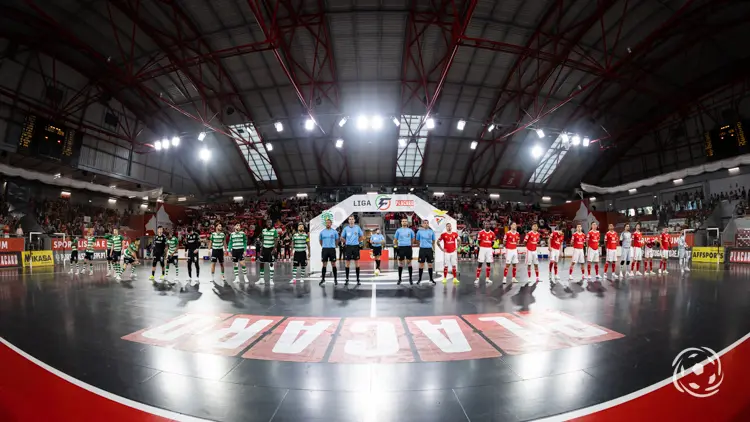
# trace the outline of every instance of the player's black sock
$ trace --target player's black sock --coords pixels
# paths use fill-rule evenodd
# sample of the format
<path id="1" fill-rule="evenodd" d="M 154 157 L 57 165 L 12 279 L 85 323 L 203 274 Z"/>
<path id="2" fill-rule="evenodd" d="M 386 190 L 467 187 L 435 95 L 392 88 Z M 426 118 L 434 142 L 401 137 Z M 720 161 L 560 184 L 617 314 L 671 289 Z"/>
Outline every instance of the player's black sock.
<path id="1" fill-rule="evenodd" d="M 408 268 L 409 278 L 411 282 L 413 274 L 413 269 L 410 265 Z"/>
<path id="2" fill-rule="evenodd" d="M 332 270 L 334 278 L 334 282 L 337 278 L 337 268 L 334 266 L 332 266 Z"/>
<path id="3" fill-rule="evenodd" d="M 347 281 L 349 280 L 349 276 L 350 270 L 348 266 L 346 267 L 345 268 L 345 280 Z"/>
<path id="4" fill-rule="evenodd" d="M 378 259 L 376 262 L 376 269 L 380 270 L 378 269 L 380 269 L 380 262 Z"/>
<path id="5" fill-rule="evenodd" d="M 398 277 L 400 281 L 402 277 L 403 268 L 404 267 L 400 266 L 398 268 Z"/>
<path id="6" fill-rule="evenodd" d="M 327 268 L 324 266 L 322 269 L 322 274 L 321 278 L 324 282 L 325 281 L 326 271 L 327 273 Z"/>
<path id="7" fill-rule="evenodd" d="M 423 273 L 423 268 L 419 268 L 418 273 L 418 282 L 421 281 Z"/>
<path id="8" fill-rule="evenodd" d="M 198 261 L 194 262 L 196 273 L 196 278 L 199 278 L 200 274 L 200 266 Z"/>
<path id="9" fill-rule="evenodd" d="M 152 276 L 155 276 L 155 269 L 152 269 Z"/>
<path id="10" fill-rule="evenodd" d="M 355 271 L 356 273 L 356 279 L 358 283 L 360 280 L 360 267 L 356 267 Z"/>
<path id="11" fill-rule="evenodd" d="M 428 268 L 428 272 L 429 278 L 430 281 L 434 282 L 433 277 L 433 268 Z"/>

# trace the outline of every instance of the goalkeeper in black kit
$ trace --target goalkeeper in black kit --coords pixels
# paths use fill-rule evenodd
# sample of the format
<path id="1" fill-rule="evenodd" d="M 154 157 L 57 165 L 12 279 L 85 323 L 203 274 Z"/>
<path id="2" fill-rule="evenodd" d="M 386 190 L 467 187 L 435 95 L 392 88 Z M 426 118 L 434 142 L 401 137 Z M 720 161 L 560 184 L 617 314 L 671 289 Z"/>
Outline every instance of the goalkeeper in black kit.
<path id="1" fill-rule="evenodd" d="M 188 284 L 192 286 L 192 266 L 195 265 L 196 281 L 195 285 L 197 286 L 200 284 L 199 280 L 200 268 L 199 264 L 200 260 L 199 254 L 200 244 L 200 236 L 192 227 L 188 227 L 188 233 L 185 239 L 185 246 L 187 253 Z"/>

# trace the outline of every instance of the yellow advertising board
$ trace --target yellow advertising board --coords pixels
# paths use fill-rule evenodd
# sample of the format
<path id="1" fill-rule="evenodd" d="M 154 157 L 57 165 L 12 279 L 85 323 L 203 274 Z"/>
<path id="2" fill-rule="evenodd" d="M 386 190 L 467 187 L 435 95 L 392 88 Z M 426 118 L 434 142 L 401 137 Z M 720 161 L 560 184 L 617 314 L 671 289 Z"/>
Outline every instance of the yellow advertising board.
<path id="1" fill-rule="evenodd" d="M 694 262 L 717 263 L 724 263 L 725 257 L 725 247 L 694 247 L 692 250 L 692 259 Z"/>
<path id="2" fill-rule="evenodd" d="M 29 266 L 35 267 L 48 266 L 54 266 L 54 262 L 53 255 L 51 250 L 44 251 L 24 251 L 22 254 L 22 264 L 24 267 Z"/>

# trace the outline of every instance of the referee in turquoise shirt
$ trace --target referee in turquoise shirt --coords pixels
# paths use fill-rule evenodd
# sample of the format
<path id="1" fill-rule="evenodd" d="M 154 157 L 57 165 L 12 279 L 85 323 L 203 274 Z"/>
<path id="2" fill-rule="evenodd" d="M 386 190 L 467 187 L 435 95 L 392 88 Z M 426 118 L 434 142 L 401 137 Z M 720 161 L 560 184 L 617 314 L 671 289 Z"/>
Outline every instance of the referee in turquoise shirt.
<path id="1" fill-rule="evenodd" d="M 345 264 L 345 276 L 346 274 L 345 286 L 349 284 L 350 263 L 353 259 L 355 261 L 357 286 L 360 286 L 360 266 L 359 262 L 360 254 L 360 244 L 364 238 L 364 234 L 360 226 L 355 224 L 355 218 L 353 215 L 348 218 L 348 224 L 342 231 L 341 238 L 341 242 L 345 244 L 344 254 Z"/>
<path id="2" fill-rule="evenodd" d="M 405 218 L 401 220 L 401 228 L 397 229 L 394 238 L 394 247 L 395 247 L 398 260 L 398 278 L 397 285 L 400 285 L 402 281 L 402 276 L 404 261 L 408 264 L 409 279 L 410 285 L 413 284 L 412 278 L 413 270 L 411 265 L 412 255 L 412 243 L 414 242 L 415 236 L 414 231 L 408 227 L 408 222 Z"/>
<path id="3" fill-rule="evenodd" d="M 385 244 L 385 238 L 380 232 L 380 228 L 375 228 L 375 232 L 370 237 L 370 243 L 372 247 L 372 254 L 375 261 L 376 268 L 374 273 L 377 277 L 380 273 L 380 269 L 382 249 Z"/>
<path id="4" fill-rule="evenodd" d="M 325 283 L 325 279 L 327 267 L 327 262 L 331 263 L 334 280 L 334 285 L 337 285 L 336 251 L 336 244 L 339 238 L 338 232 L 334 229 L 332 229 L 332 221 L 329 219 L 326 220 L 326 228 L 319 233 L 319 241 L 321 246 L 322 276 L 319 286 L 323 286 Z"/>
<path id="5" fill-rule="evenodd" d="M 419 254 L 418 258 L 419 266 L 419 272 L 417 284 L 419 285 L 422 278 L 424 267 L 424 263 L 427 262 L 429 278 L 434 286 L 436 283 L 433 278 L 434 247 L 435 245 L 435 233 L 429 226 L 429 221 L 426 219 L 422 221 L 422 227 L 417 231 L 416 238 L 419 243 Z"/>

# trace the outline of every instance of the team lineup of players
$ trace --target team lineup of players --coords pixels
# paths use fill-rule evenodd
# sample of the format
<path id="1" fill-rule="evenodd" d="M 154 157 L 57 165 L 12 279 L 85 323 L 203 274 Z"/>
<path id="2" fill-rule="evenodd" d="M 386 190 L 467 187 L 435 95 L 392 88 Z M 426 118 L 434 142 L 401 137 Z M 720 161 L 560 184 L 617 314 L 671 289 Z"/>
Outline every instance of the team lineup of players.
<path id="1" fill-rule="evenodd" d="M 410 284 L 414 284 L 412 264 L 414 246 L 419 246 L 417 286 L 421 283 L 426 263 L 430 283 L 436 284 L 433 267 L 436 248 L 443 254 L 443 283 L 452 278 L 454 284 L 458 284 L 457 256 L 460 245 L 459 236 L 449 222 L 438 238 L 425 219 L 416 234 L 408 225 L 407 219 L 402 219 L 400 228 L 396 230 L 393 244 L 398 266 L 398 285 L 402 284 L 403 270 L 406 265 Z M 672 245 L 672 238 L 665 227 L 657 239 L 645 238 L 637 223 L 634 232 L 630 232 L 630 225 L 626 224 L 622 233 L 617 233 L 611 223 L 604 237 L 605 254 L 604 277 L 611 270 L 611 278 L 615 280 L 629 276 L 656 275 L 653 269 L 653 258 L 660 257 L 658 274 L 667 274 L 668 252 Z M 179 240 L 175 232 L 168 237 L 163 227 L 158 227 L 152 243 L 152 262 L 150 279 L 156 284 L 157 264 L 161 267 L 159 281 L 172 287 L 179 283 L 181 293 L 193 285 L 192 267 L 195 266 L 196 284 L 200 274 L 200 235 L 191 228 L 182 242 L 186 251 L 188 278 L 184 283 L 179 280 L 178 250 Z M 351 261 L 354 261 L 356 282 L 360 286 L 360 251 L 364 238 L 364 232 L 355 222 L 354 216 L 350 216 L 340 235 L 332 226 L 332 221 L 328 220 L 318 239 L 321 246 L 322 271 L 320 285 L 325 284 L 328 264 L 330 262 L 334 285 L 339 283 L 336 262 L 336 246 L 343 247 L 345 266 L 345 285 L 349 285 Z M 211 279 L 214 280 L 217 262 L 220 267 L 222 282 L 226 283 L 224 262 L 225 252 L 229 252 L 232 260 L 235 282 L 248 281 L 245 257 L 248 245 L 248 238 L 238 223 L 228 236 L 218 222 L 208 237 L 211 262 Z M 592 223 L 588 232 L 584 233 L 580 224 L 571 236 L 570 245 L 573 249 L 569 271 L 569 281 L 581 284 L 592 279 L 592 263 L 596 280 L 602 279 L 599 270 L 599 244 L 601 236 L 596 223 Z M 536 223 L 522 238 L 515 223 L 511 223 L 510 229 L 503 237 L 505 265 L 502 283 L 506 284 L 509 270 L 512 266 L 512 283 L 517 283 L 518 247 L 524 245 L 528 281 L 540 282 L 538 250 L 541 234 Z M 140 242 L 136 239 L 123 249 L 124 238 L 115 228 L 112 235 L 106 235 L 107 259 L 107 276 L 114 275 L 119 282 L 130 265 L 130 278 L 134 280 Z M 269 284 L 273 284 L 275 254 L 281 236 L 268 219 L 258 238 L 259 279 L 265 280 L 265 266 L 269 266 Z M 486 270 L 485 283 L 490 286 L 491 265 L 494 261 L 493 246 L 497 238 L 487 222 L 477 236 L 478 252 L 475 285 L 479 285 L 483 264 Z M 292 237 L 293 257 L 293 276 L 290 283 L 296 283 L 298 277 L 305 275 L 308 260 L 310 256 L 309 238 L 302 223 Z M 549 235 L 549 279 L 551 287 L 560 282 L 557 266 L 563 254 L 564 233 L 556 228 Z M 86 239 L 83 268 L 79 266 L 77 238 L 72 242 L 70 273 L 85 274 L 87 263 L 93 276 L 93 260 L 96 237 L 90 232 Z M 378 228 L 370 237 L 376 277 L 380 274 L 381 254 L 386 241 Z M 689 271 L 686 239 L 684 231 L 677 241 L 680 271 Z M 580 279 L 574 282 L 573 271 L 580 266 Z M 619 275 L 617 271 L 617 248 L 621 249 Z M 175 274 L 170 280 L 170 271 L 173 266 Z M 532 280 L 532 267 L 536 276 Z"/>

